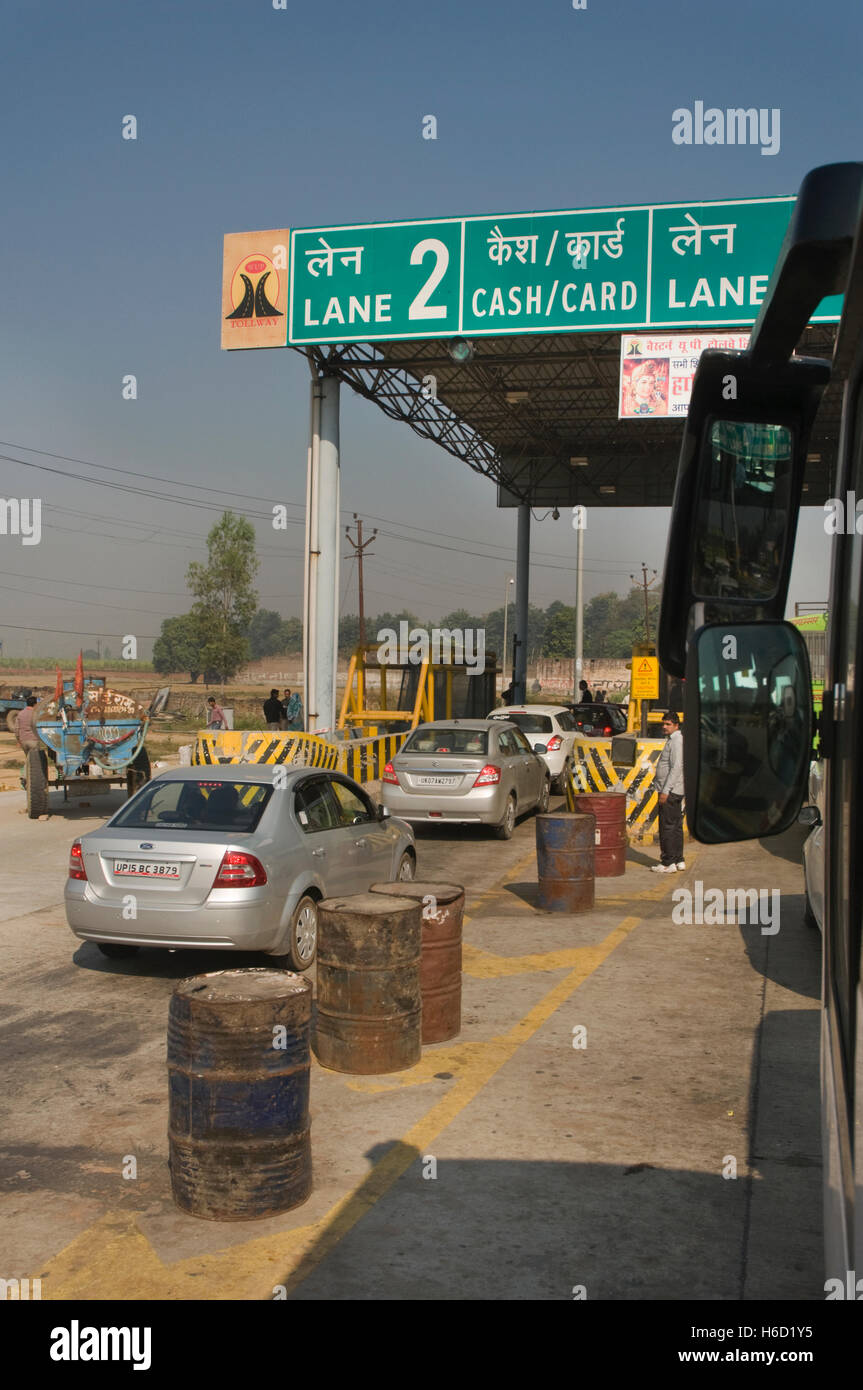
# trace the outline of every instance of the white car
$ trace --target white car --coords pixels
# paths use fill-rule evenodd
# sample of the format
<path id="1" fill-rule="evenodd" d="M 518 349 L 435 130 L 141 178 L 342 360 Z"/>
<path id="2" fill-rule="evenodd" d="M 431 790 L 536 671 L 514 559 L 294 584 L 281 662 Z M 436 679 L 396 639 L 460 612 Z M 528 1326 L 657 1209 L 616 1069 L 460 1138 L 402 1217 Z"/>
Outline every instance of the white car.
<path id="1" fill-rule="evenodd" d="M 824 909 L 824 884 L 823 765 L 820 760 L 813 760 L 810 767 L 808 804 L 800 811 L 800 822 L 811 824 L 812 828 L 803 845 L 804 890 L 805 898 L 804 915 L 808 925 L 822 928 Z M 813 810 L 817 813 L 817 818 L 812 815 Z"/>
<path id="2" fill-rule="evenodd" d="M 533 704 L 528 705 L 497 708 L 488 715 L 490 719 L 510 721 L 519 727 L 528 738 L 531 745 L 544 744 L 547 750 L 539 755 L 545 763 L 553 780 L 552 791 L 563 794 L 568 772 L 576 759 L 573 750 L 577 730 L 573 716 L 565 706 Z"/>

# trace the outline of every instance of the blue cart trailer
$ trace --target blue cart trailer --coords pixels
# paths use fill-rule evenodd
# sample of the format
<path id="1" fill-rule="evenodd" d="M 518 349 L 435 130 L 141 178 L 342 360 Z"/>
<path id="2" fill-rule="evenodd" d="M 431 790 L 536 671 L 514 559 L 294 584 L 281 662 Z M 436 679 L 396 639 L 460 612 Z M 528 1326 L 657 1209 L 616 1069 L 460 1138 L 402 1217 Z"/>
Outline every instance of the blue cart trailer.
<path id="1" fill-rule="evenodd" d="M 56 692 L 35 706 L 33 728 L 40 747 L 27 750 L 24 780 L 29 818 L 36 818 L 48 811 L 48 790 L 62 786 L 65 795 L 106 793 L 115 785 L 126 785 L 129 797 L 150 778 L 150 762 L 144 743 L 153 707 L 147 708 L 130 696 L 106 688 L 104 677 L 84 677 L 81 672 L 73 679 L 59 681 Z"/>
<path id="2" fill-rule="evenodd" d="M 11 695 L 0 695 L 0 727 L 5 726 L 8 731 L 14 734 L 16 730 L 18 713 L 25 707 L 27 698 L 33 693 L 30 688 L 19 688 L 12 689 Z"/>

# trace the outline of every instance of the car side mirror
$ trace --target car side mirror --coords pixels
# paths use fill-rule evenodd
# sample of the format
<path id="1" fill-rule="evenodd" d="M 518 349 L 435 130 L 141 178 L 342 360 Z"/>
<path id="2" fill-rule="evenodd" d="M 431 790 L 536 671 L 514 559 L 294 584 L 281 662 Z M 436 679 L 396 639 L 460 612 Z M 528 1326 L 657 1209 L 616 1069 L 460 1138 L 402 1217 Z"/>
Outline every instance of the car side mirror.
<path id="1" fill-rule="evenodd" d="M 547 745 L 542 743 L 537 743 L 533 745 L 533 751 L 537 754 L 543 754 L 547 752 Z"/>
<path id="2" fill-rule="evenodd" d="M 389 809 L 379 803 L 376 805 L 376 818 L 379 823 L 390 815 Z"/>
<path id="3" fill-rule="evenodd" d="M 802 807 L 797 817 L 797 822 L 802 825 L 810 829 L 822 824 L 821 815 L 816 806 L 810 805 Z"/>
<path id="4" fill-rule="evenodd" d="M 704 843 L 721 843 L 775 835 L 787 829 L 798 815 L 807 786 L 811 744 L 811 701 L 809 665 L 805 643 L 799 631 L 789 623 L 746 622 L 714 624 L 700 628 L 693 636 L 688 653 L 684 727 L 684 775 L 687 823 L 693 836 Z"/>

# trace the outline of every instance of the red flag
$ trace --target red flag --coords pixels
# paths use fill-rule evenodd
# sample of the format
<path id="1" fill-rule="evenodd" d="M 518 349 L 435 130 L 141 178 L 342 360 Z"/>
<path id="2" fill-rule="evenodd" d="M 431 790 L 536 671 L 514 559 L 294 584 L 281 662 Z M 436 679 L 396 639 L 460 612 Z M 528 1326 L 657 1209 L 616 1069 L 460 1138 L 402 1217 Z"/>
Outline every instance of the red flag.
<path id="1" fill-rule="evenodd" d="M 62 699 L 63 691 L 63 678 L 61 669 L 58 666 L 57 671 L 57 677 L 54 698 L 57 703 Z"/>
<path id="2" fill-rule="evenodd" d="M 79 656 L 77 661 L 74 679 L 74 688 L 80 704 L 83 700 L 84 683 L 83 666 L 83 654 L 79 649 Z"/>

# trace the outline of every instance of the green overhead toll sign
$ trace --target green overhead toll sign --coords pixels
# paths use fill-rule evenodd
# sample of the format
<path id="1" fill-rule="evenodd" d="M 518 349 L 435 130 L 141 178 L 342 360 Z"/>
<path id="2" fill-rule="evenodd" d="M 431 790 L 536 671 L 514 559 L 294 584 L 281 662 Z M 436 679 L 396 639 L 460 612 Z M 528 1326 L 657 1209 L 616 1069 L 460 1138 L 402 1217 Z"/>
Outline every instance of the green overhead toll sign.
<path id="1" fill-rule="evenodd" d="M 795 201 L 791 196 L 730 202 L 671 204 L 305 229 L 292 232 L 290 271 L 290 344 L 607 330 L 742 325 L 755 322 Z M 839 321 L 841 296 L 823 300 L 813 322 Z"/>

